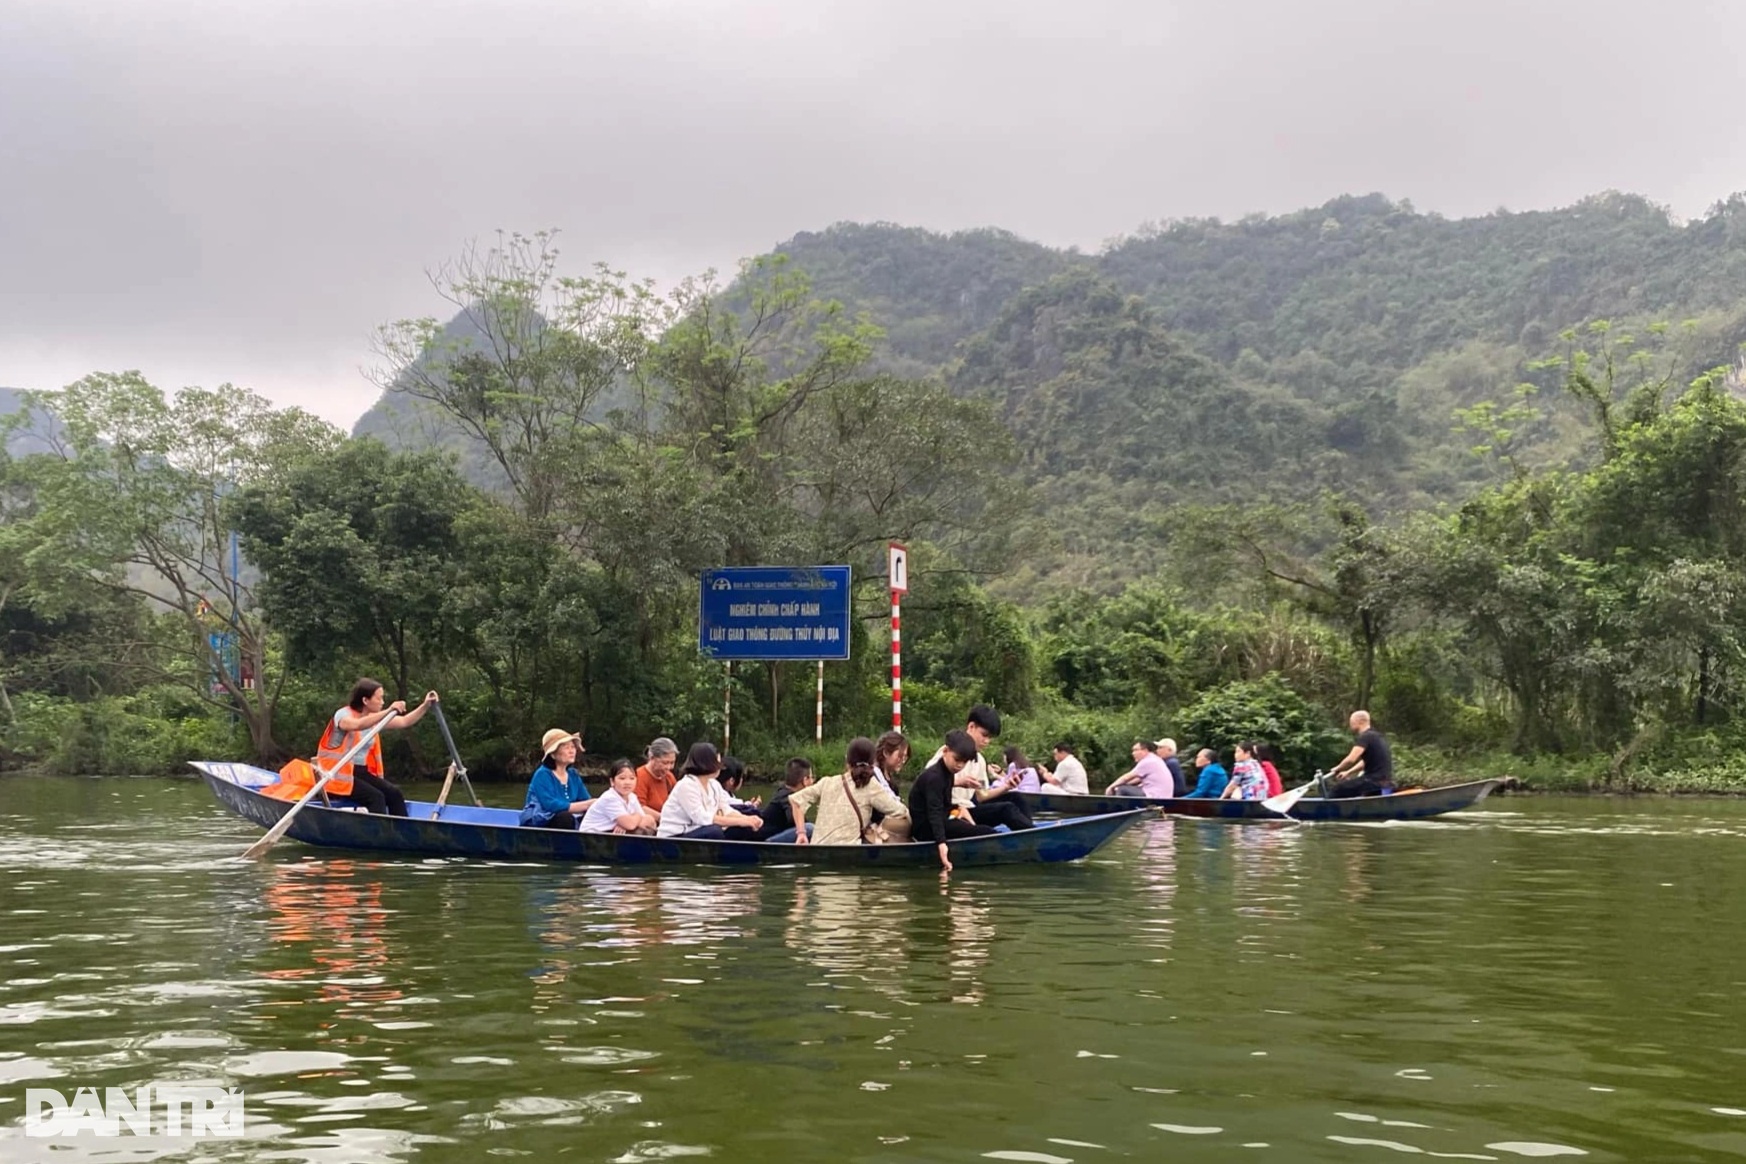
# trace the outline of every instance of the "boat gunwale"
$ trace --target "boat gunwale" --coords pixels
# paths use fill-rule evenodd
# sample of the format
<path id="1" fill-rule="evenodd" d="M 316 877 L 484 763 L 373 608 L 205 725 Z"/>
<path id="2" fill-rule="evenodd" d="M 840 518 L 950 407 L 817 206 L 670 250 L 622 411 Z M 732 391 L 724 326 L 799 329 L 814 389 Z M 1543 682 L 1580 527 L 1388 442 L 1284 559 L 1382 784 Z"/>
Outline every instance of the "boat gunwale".
<path id="1" fill-rule="evenodd" d="M 1284 813 L 1266 808 L 1263 801 L 1184 797 L 1150 798 L 1048 792 L 1017 794 L 1028 810 L 1074 816 L 1074 801 L 1108 805 L 1115 801 L 1148 807 L 1176 817 L 1237 823 L 1261 821 L 1352 822 L 1416 819 L 1469 809 L 1506 784 L 1503 778 L 1485 778 L 1477 780 L 1384 794 L 1345 798 L 1303 797 Z M 1391 811 L 1396 805 L 1426 807 L 1446 801 L 1456 802 L 1432 812 Z"/>

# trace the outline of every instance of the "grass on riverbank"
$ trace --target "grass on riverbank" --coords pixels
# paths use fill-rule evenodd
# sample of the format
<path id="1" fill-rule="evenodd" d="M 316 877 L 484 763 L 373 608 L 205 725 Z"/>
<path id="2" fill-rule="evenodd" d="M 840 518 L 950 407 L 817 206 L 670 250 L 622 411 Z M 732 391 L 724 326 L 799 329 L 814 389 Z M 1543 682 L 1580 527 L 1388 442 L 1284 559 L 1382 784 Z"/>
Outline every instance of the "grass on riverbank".
<path id="1" fill-rule="evenodd" d="M 1523 792 L 1595 794 L 1746 795 L 1746 756 L 1730 755 L 1715 762 L 1661 766 L 1650 763 L 1638 764 L 1615 776 L 1610 757 L 1599 755 L 1576 757 L 1543 755 L 1526 757 L 1503 752 L 1459 756 L 1439 749 L 1401 745 L 1395 749 L 1396 769 L 1413 784 L 1431 787 L 1485 778 L 1514 777 Z"/>

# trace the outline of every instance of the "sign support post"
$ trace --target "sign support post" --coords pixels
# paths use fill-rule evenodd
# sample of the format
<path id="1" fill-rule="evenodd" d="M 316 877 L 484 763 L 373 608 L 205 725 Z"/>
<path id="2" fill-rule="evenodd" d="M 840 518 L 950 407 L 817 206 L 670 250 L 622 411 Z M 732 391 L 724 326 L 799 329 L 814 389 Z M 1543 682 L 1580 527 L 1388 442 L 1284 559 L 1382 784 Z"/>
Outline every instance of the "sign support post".
<path id="1" fill-rule="evenodd" d="M 817 674 L 815 742 L 822 742 L 823 734 L 824 704 L 824 660 L 820 659 L 817 664 Z"/>
<path id="2" fill-rule="evenodd" d="M 892 711 L 892 729 L 902 732 L 901 597 L 907 593 L 907 548 L 893 541 L 888 547 L 888 580 L 891 593 Z"/>
<path id="3" fill-rule="evenodd" d="M 779 710 L 775 668 L 781 661 L 805 661 L 818 663 L 815 693 L 815 739 L 823 741 L 824 661 L 849 659 L 853 612 L 851 601 L 852 571 L 846 564 L 796 567 L 726 567 L 702 571 L 699 590 L 699 649 L 704 655 L 725 663 L 722 751 L 731 747 L 732 662 L 737 659 L 770 663 L 773 722 Z"/>

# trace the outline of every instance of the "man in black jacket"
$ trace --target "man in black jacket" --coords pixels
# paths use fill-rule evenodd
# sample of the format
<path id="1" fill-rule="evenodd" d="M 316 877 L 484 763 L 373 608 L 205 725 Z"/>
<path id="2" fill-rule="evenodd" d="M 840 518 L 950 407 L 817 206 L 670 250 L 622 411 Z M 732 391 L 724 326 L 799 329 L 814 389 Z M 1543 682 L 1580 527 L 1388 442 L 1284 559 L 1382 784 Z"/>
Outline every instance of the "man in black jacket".
<path id="1" fill-rule="evenodd" d="M 978 753 L 976 742 L 965 731 L 956 730 L 947 734 L 941 753 L 917 778 L 911 788 L 908 800 L 913 841 L 936 843 L 943 872 L 952 872 L 946 841 L 954 839 L 988 835 L 999 831 L 992 827 L 953 817 L 952 793 L 956 776 Z"/>
<path id="2" fill-rule="evenodd" d="M 812 783 L 814 774 L 811 762 L 799 756 L 788 760 L 783 784 L 759 811 L 763 822 L 752 839 L 776 843 L 793 842 L 796 835 L 788 801 L 791 794 Z"/>

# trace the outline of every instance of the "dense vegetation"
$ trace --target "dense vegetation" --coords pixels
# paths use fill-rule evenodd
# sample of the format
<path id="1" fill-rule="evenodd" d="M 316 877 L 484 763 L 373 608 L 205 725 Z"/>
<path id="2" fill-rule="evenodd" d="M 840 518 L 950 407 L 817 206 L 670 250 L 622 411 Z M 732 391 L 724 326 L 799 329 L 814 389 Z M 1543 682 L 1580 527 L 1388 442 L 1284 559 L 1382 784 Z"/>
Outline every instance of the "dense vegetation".
<path id="1" fill-rule="evenodd" d="M 723 675 L 694 650 L 697 570 L 727 563 L 849 561 L 859 581 L 854 661 L 829 668 L 827 702 L 839 735 L 878 727 L 884 715 L 882 544 L 895 536 L 915 546 L 913 599 L 906 606 L 907 717 L 914 732 L 940 731 L 977 698 L 1000 705 L 1029 749 L 1066 734 L 1108 770 L 1136 735 L 1225 744 L 1250 731 L 1277 738 L 1301 767 L 1329 758 L 1343 710 L 1367 704 L 1423 768 L 1496 767 L 1629 786 L 1733 787 L 1746 709 L 1746 421 L 1737 362 L 1746 331 L 1746 198 L 1683 225 L 1636 197 L 1607 194 L 1560 211 L 1448 221 L 1372 195 L 1278 218 L 1167 223 L 1082 256 L 985 230 L 946 236 L 891 226 L 841 226 L 798 237 L 724 287 L 699 279 L 666 296 L 613 272 L 567 276 L 547 238 L 510 238 L 446 272 L 450 315 L 384 328 L 384 399 L 350 438 L 234 390 L 166 397 L 134 376 L 98 376 L 36 400 L 7 445 L 0 557 L 0 745 L 12 759 L 71 770 L 167 766 L 185 754 L 301 751 L 351 675 L 375 672 L 399 693 L 440 686 L 476 767 L 514 773 L 549 723 L 585 723 L 592 749 L 626 752 L 651 733 L 718 735 Z M 738 667 L 735 748 L 767 763 L 811 738 L 810 666 Z M 393 761 L 405 772 L 440 760 L 403 742 Z"/>

